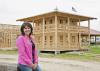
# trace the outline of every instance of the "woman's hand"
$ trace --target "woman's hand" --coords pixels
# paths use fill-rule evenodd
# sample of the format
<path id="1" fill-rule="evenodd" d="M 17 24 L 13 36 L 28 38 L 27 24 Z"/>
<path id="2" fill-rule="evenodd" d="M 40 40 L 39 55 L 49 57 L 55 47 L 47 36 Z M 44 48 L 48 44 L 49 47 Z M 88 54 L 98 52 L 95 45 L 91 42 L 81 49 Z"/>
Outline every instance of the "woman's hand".
<path id="1" fill-rule="evenodd" d="M 38 64 L 36 63 L 32 65 L 32 69 L 36 69 Z"/>

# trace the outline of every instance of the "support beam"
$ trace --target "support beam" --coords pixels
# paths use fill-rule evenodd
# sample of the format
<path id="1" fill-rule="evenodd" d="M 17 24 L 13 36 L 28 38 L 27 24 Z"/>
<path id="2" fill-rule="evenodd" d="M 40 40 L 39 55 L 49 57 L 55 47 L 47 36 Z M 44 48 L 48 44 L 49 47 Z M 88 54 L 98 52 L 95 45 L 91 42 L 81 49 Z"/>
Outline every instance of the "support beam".
<path id="1" fill-rule="evenodd" d="M 58 37 L 57 32 L 57 15 L 55 13 L 55 48 L 57 51 L 57 35 Z"/>
<path id="2" fill-rule="evenodd" d="M 94 36 L 95 38 L 95 45 L 96 43 L 96 35 Z"/>
<path id="3" fill-rule="evenodd" d="M 33 33 L 34 35 L 34 30 L 35 26 L 34 19 L 33 22 L 33 26 L 32 24 L 33 28 Z"/>
<path id="4" fill-rule="evenodd" d="M 79 31 L 78 30 L 79 36 L 79 49 L 81 49 L 81 35 L 80 31 Z M 79 21 L 79 27 L 78 25 L 79 29 L 80 30 L 80 18 Z"/>
<path id="5" fill-rule="evenodd" d="M 68 16 L 68 47 L 70 50 L 70 33 L 69 29 L 70 25 L 70 18 Z"/>
<path id="6" fill-rule="evenodd" d="M 88 36 L 89 38 L 88 37 L 89 41 L 89 46 L 90 44 L 90 20 L 88 20 L 88 28 L 89 32 Z"/>
<path id="7" fill-rule="evenodd" d="M 43 32 L 43 38 L 42 36 L 43 40 L 42 38 L 43 42 L 42 40 L 43 45 L 42 43 L 44 49 L 45 38 L 44 40 L 45 35 L 44 37 L 44 31 L 45 25 L 44 27 L 45 23 L 45 19 L 44 16 L 42 20 L 43 22 L 43 26 L 42 24 L 43 29 L 42 34 Z"/>
<path id="8" fill-rule="evenodd" d="M 55 55 L 60 54 L 60 51 L 54 51 L 54 53 Z"/>

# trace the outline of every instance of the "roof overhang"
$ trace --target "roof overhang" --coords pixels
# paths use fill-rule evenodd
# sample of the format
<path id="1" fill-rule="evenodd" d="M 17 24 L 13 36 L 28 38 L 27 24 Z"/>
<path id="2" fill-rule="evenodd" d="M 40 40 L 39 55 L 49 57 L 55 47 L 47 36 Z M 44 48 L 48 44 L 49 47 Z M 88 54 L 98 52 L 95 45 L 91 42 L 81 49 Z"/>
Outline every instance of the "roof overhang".
<path id="1" fill-rule="evenodd" d="M 54 11 L 50 12 L 38 15 L 25 18 L 15 20 L 18 21 L 30 22 L 34 22 L 32 21 L 35 20 L 40 19 L 44 17 L 44 18 L 51 17 L 55 16 L 55 15 L 59 16 L 68 17 L 74 19 L 78 19 L 76 20 L 80 19 L 80 21 L 84 21 L 88 20 L 97 19 L 97 18 L 86 16 L 81 15 L 77 14 L 69 13 L 65 12 Z"/>
<path id="2" fill-rule="evenodd" d="M 90 32 L 91 36 L 100 36 L 100 31 L 94 30 L 95 29 L 90 29 Z"/>

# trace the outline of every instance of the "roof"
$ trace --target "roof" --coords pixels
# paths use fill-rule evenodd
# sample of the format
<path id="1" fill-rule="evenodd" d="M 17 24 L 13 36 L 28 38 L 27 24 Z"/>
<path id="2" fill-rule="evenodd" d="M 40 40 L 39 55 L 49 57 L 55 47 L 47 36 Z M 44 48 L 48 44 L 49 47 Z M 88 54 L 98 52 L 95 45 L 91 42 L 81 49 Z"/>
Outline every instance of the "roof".
<path id="1" fill-rule="evenodd" d="M 93 29 L 91 29 L 90 32 L 91 35 L 100 35 L 100 31 L 97 31 Z"/>
<path id="2" fill-rule="evenodd" d="M 64 12 L 57 11 L 54 11 L 50 12 L 38 15 L 25 18 L 15 20 L 18 21 L 20 21 L 33 22 L 33 20 L 35 20 L 45 17 L 50 17 L 51 15 L 51 17 L 56 15 L 59 16 L 68 17 L 78 19 L 80 19 L 80 21 L 85 21 L 91 19 L 89 20 L 93 19 L 97 19 L 97 18 L 86 16 L 81 15 L 72 13 Z"/>

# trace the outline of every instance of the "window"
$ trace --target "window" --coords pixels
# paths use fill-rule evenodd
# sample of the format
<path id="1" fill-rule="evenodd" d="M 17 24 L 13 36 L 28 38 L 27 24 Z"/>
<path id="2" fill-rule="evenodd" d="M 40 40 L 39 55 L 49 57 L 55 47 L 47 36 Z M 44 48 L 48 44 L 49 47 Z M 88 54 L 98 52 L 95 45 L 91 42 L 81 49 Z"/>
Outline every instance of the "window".
<path id="1" fill-rule="evenodd" d="M 64 21 L 60 19 L 60 24 L 64 23 L 62 22 Z"/>
<path id="2" fill-rule="evenodd" d="M 45 23 L 46 25 L 46 20 Z"/>
<path id="3" fill-rule="evenodd" d="M 75 43 L 75 36 L 72 36 L 72 42 Z"/>
<path id="4" fill-rule="evenodd" d="M 52 18 L 50 21 L 50 24 L 54 23 L 53 22 Z"/>
<path id="5" fill-rule="evenodd" d="M 46 30 L 46 25 L 45 28 Z"/>
<path id="6" fill-rule="evenodd" d="M 45 27 L 44 27 L 46 30 L 46 20 L 45 23 Z"/>
<path id="7" fill-rule="evenodd" d="M 46 35 L 45 37 L 45 42 L 46 40 Z"/>
<path id="8" fill-rule="evenodd" d="M 60 35 L 60 44 L 63 45 L 63 35 Z"/>
<path id="9" fill-rule="evenodd" d="M 100 38 L 96 38 L 96 40 L 100 40 Z"/>
<path id="10" fill-rule="evenodd" d="M 66 43 L 68 43 L 68 36 L 66 34 Z"/>
<path id="11" fill-rule="evenodd" d="M 66 20 L 66 23 L 68 23 L 68 20 Z"/>
<path id="12" fill-rule="evenodd" d="M 50 36 L 50 46 L 54 45 L 53 44 L 53 36 Z"/>
<path id="13" fill-rule="evenodd" d="M 52 43 L 53 39 L 53 36 L 50 36 L 50 40 Z"/>
<path id="14" fill-rule="evenodd" d="M 47 42 L 47 37 L 45 35 L 45 46 Z"/>

